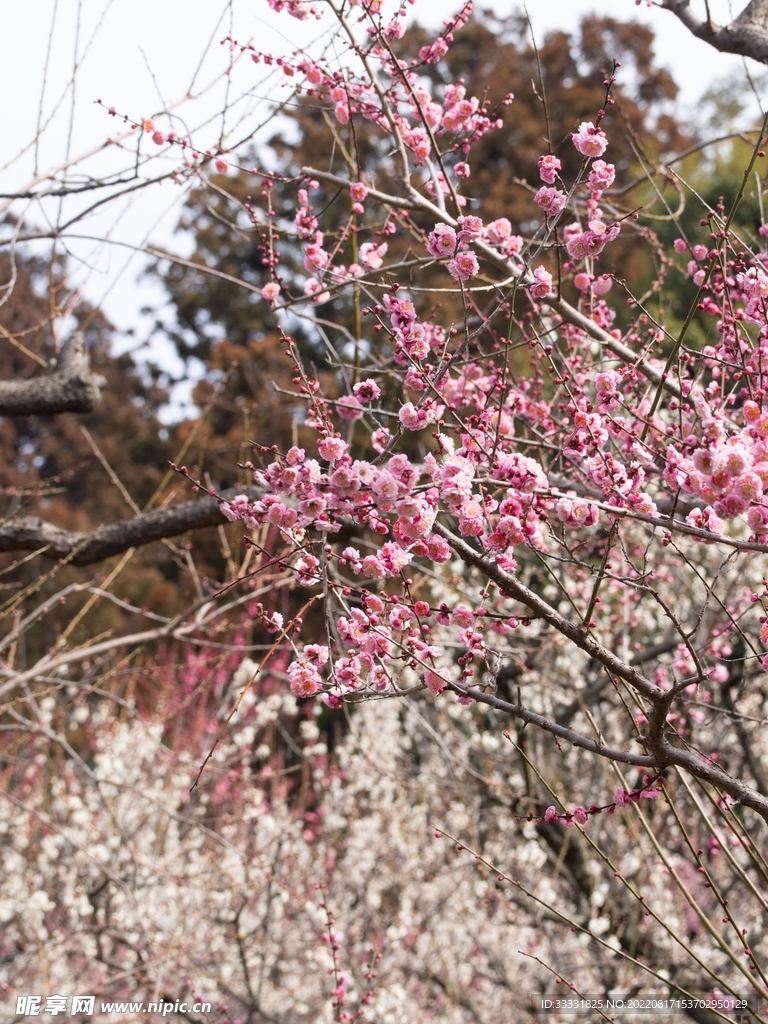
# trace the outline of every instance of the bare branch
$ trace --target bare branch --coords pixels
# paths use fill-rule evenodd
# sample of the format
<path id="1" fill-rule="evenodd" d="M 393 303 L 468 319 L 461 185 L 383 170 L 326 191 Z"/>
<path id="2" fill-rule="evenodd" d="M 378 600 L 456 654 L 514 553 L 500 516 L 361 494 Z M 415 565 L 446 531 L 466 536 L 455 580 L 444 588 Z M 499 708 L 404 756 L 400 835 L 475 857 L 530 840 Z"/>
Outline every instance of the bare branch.
<path id="1" fill-rule="evenodd" d="M 223 524 L 228 521 L 219 509 L 219 500 L 210 495 L 143 513 L 88 533 L 66 531 L 39 517 L 18 516 L 0 526 L 0 552 L 46 548 L 46 554 L 52 558 L 66 558 L 73 565 L 89 565 L 129 549 L 205 527 Z M 219 498 L 229 500 L 240 494 L 246 494 L 251 502 L 263 496 L 263 491 L 253 487 L 244 486 L 229 489 L 220 493 Z"/>
<path id="2" fill-rule="evenodd" d="M 25 380 L 7 381 L 0 382 L 0 415 L 12 417 L 35 415 L 47 415 L 65 412 L 92 412 L 101 400 L 101 391 L 106 384 L 105 378 L 92 372 L 88 353 L 82 332 L 77 332 L 67 340 L 62 348 L 55 370 L 44 376 Z"/>
<path id="3" fill-rule="evenodd" d="M 676 15 L 691 33 L 721 52 L 731 53 L 750 58 L 762 63 L 768 64 L 768 0 L 751 0 L 737 17 L 725 26 L 719 26 L 707 18 L 700 18 L 690 9 L 690 0 L 661 0 L 661 6 Z"/>
<path id="4" fill-rule="evenodd" d="M 477 701 L 513 716 L 528 724 L 533 724 L 557 737 L 570 743 L 575 746 L 611 760 L 631 765 L 652 768 L 657 767 L 657 760 L 651 755 L 637 754 L 624 750 L 612 748 L 601 742 L 587 737 L 542 715 L 530 711 L 519 704 L 514 704 L 472 687 L 463 687 L 452 682 L 448 688 L 457 693 L 470 696 Z"/>

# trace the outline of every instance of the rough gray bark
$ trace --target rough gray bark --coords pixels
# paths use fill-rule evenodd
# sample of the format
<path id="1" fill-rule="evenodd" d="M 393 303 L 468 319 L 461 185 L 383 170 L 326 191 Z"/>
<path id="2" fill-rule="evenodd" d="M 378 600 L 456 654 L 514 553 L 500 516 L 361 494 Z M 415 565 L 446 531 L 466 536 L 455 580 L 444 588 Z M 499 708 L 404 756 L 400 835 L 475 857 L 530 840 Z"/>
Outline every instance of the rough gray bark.
<path id="1" fill-rule="evenodd" d="M 101 400 L 101 392 L 107 381 L 100 375 L 92 372 L 88 353 L 82 333 L 77 332 L 66 341 L 61 350 L 55 369 L 44 376 L 24 380 L 0 381 L 0 416 L 15 417 L 33 415 L 46 415 L 64 412 L 92 412 Z"/>
<path id="2" fill-rule="evenodd" d="M 759 62 L 768 64 L 768 0 L 751 0 L 736 18 L 726 25 L 722 26 L 716 24 L 707 18 L 701 18 L 691 10 L 690 0 L 661 0 L 661 6 L 676 15 L 681 22 L 698 38 L 708 43 L 721 52 L 732 53 L 751 58 Z"/>
<path id="3" fill-rule="evenodd" d="M 218 499 L 207 495 L 200 498 L 139 514 L 89 533 L 72 532 L 60 528 L 38 517 L 18 516 L 0 525 L 0 552 L 43 549 L 43 553 L 52 558 L 66 558 L 73 565 L 89 565 L 126 550 L 197 529 L 228 522 L 220 511 Z M 263 489 L 245 486 L 225 490 L 218 496 L 224 500 L 230 500 L 239 494 L 246 494 L 251 502 L 263 497 Z"/>

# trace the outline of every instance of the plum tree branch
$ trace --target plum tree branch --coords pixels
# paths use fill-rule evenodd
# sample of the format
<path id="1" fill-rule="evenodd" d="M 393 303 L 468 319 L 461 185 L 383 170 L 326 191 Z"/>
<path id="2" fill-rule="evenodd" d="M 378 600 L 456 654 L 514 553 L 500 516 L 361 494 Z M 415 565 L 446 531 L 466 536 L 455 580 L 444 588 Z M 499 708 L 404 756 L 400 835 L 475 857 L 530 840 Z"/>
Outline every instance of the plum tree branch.
<path id="1" fill-rule="evenodd" d="M 65 412 L 77 412 L 84 413 L 93 411 L 100 402 L 102 389 L 106 386 L 106 379 L 92 371 L 88 352 L 82 332 L 76 332 L 63 345 L 55 369 L 43 376 L 29 379 L 0 382 L 0 415 L 11 417 L 38 415 L 48 415 Z"/>
<path id="2" fill-rule="evenodd" d="M 723 26 L 717 25 L 708 18 L 701 18 L 691 10 L 690 0 L 661 0 L 660 6 L 674 14 L 693 35 L 709 44 L 721 52 L 731 53 L 750 58 L 768 65 L 768 0 L 750 0 L 741 13 L 728 24 Z"/>
<path id="3" fill-rule="evenodd" d="M 768 799 L 739 779 L 729 774 L 709 759 L 693 751 L 674 746 L 667 737 L 666 714 L 669 708 L 671 693 L 660 688 L 636 669 L 599 643 L 588 631 L 565 617 L 525 585 L 513 574 L 499 567 L 494 559 L 477 551 L 464 539 L 456 535 L 436 521 L 432 527 L 467 564 L 473 565 L 504 592 L 533 611 L 606 668 L 612 674 L 622 679 L 650 702 L 648 737 L 639 737 L 649 752 L 655 767 L 660 769 L 674 764 L 700 780 L 716 787 L 755 811 L 768 823 Z M 523 709 L 473 688 L 467 688 L 466 692 L 478 701 L 505 710 L 517 717 L 522 717 Z M 600 744 L 595 744 L 593 750 L 615 760 L 629 761 L 626 753 L 607 749 L 600 751 Z M 549 731 L 566 739 L 570 729 L 559 730 L 552 722 L 536 722 Z M 586 746 L 584 738 L 578 737 L 578 746 Z"/>
<path id="4" fill-rule="evenodd" d="M 521 704 L 514 704 L 473 687 L 465 687 L 452 682 L 448 688 L 461 695 L 467 695 L 484 704 L 511 715 L 527 724 L 532 724 L 573 745 L 617 762 L 640 767 L 653 768 L 657 766 L 657 761 L 652 755 L 636 754 L 620 749 L 615 749 L 581 734 L 546 717 L 528 710 Z"/>
<path id="5" fill-rule="evenodd" d="M 492 557 L 475 550 L 468 542 L 454 534 L 437 521 L 433 525 L 433 531 L 444 538 L 452 549 L 468 564 L 478 569 L 490 580 L 496 583 L 503 593 L 519 601 L 606 668 L 610 673 L 623 679 L 639 693 L 655 704 L 666 696 L 666 692 L 646 677 L 633 666 L 625 662 L 601 644 L 580 624 L 567 619 L 537 594 L 524 585 L 515 575 L 501 568 Z"/>
<path id="6" fill-rule="evenodd" d="M 52 558 L 63 558 L 78 566 L 89 565 L 138 546 L 206 527 L 226 523 L 227 519 L 219 510 L 219 500 L 211 495 L 206 496 L 140 514 L 108 525 L 91 532 L 75 532 L 66 530 L 35 516 L 17 516 L 0 525 L 0 552 L 46 549 L 45 553 Z M 229 500 L 240 494 L 245 494 L 251 502 L 263 496 L 263 491 L 254 487 L 242 486 L 222 491 L 218 499 Z"/>

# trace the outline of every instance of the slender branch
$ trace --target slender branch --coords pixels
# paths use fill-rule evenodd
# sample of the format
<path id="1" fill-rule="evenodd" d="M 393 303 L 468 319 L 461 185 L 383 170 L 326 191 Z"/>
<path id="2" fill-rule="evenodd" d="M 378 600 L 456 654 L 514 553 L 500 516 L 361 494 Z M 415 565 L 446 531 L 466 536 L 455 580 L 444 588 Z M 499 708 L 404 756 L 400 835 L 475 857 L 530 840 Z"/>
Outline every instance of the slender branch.
<path id="1" fill-rule="evenodd" d="M 484 704 L 509 714 L 528 724 L 532 724 L 575 746 L 615 761 L 636 766 L 651 768 L 657 767 L 657 761 L 653 756 L 644 754 L 634 754 L 628 751 L 613 748 L 584 736 L 565 726 L 558 724 L 545 716 L 527 710 L 520 704 L 514 704 L 472 687 L 462 687 L 452 682 L 448 688 L 460 694 L 465 694 Z"/>
<path id="2" fill-rule="evenodd" d="M 368 191 L 369 197 L 390 207 L 416 210 L 421 209 L 423 205 L 421 202 L 391 195 L 369 186 Z M 315 168 L 302 167 L 302 175 L 318 179 L 348 190 L 353 182 L 341 176 Z"/>
<path id="3" fill-rule="evenodd" d="M 477 568 L 489 579 L 495 582 L 503 593 L 522 603 L 601 664 L 612 674 L 623 679 L 637 691 L 651 701 L 660 702 L 667 694 L 630 664 L 625 662 L 597 641 L 585 627 L 566 618 L 542 598 L 527 587 L 513 574 L 499 567 L 493 558 L 474 549 L 463 539 L 455 535 L 439 522 L 434 522 L 433 531 L 443 537 L 463 561 Z"/>

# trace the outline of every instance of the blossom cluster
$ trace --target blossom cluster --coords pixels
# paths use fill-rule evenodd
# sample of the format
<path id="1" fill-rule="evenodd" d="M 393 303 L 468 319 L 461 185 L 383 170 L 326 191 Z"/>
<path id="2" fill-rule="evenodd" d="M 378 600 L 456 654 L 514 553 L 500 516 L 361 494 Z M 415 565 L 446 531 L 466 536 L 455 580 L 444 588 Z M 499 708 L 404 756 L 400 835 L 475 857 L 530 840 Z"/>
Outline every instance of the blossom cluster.
<path id="1" fill-rule="evenodd" d="M 768 540 L 766 391 L 763 383 L 768 277 L 761 255 L 729 254 L 712 230 L 708 242 L 678 240 L 674 247 L 700 291 L 699 310 L 711 320 L 721 340 L 697 353 L 675 346 L 644 309 L 627 317 L 616 296 L 609 246 L 633 221 L 617 204 L 605 107 L 576 126 L 559 150 L 538 156 L 540 187 L 531 189 L 531 222 L 518 230 L 506 216 L 486 220 L 471 193 L 471 153 L 480 136 L 501 124 L 461 81 L 438 88 L 419 76 L 419 64 L 441 62 L 468 15 L 469 7 L 410 63 L 394 57 L 404 21 L 363 4 L 365 68 L 379 67 L 381 79 L 302 54 L 280 59 L 284 72 L 331 112 L 338 125 L 367 121 L 391 147 L 405 191 L 388 202 L 385 187 L 360 173 L 327 179 L 328 188 L 348 190 L 350 205 L 335 233 L 320 227 L 318 191 L 324 198 L 323 172 L 304 170 L 292 219 L 307 279 L 283 267 L 279 245 L 272 246 L 264 299 L 281 308 L 331 302 L 346 287 L 375 289 L 360 312 L 355 367 L 332 398 L 304 365 L 290 337 L 286 349 L 306 412 L 304 441 L 253 473 L 264 496 L 221 503 L 223 513 L 255 536 L 264 527 L 299 586 L 322 589 L 327 607 L 327 635 L 296 646 L 288 677 L 293 693 L 337 703 L 352 691 L 395 692 L 413 678 L 436 696 L 455 688 L 458 700 L 483 676 L 499 642 L 519 627 L 523 610 L 508 605 L 499 586 L 444 610 L 419 581 L 444 577 L 463 543 L 502 572 L 514 575 L 536 558 L 573 560 L 574 545 L 591 549 L 602 529 L 623 536 L 627 522 L 663 526 L 662 543 L 707 544 L 741 528 L 733 543 L 761 544 Z M 596 627 L 610 630 L 630 599 L 619 578 L 638 586 L 635 565 L 627 552 L 623 574 L 584 602 Z M 464 320 L 451 322 L 423 300 L 417 273 L 436 262 L 448 273 Z M 581 169 L 568 179 L 563 146 L 575 149 Z M 705 642 L 707 665 L 722 647 L 717 627 Z M 409 244 L 408 279 L 399 275 L 405 233 Z M 488 288 L 499 290 L 493 304 L 482 306 Z M 355 527 L 353 540 L 335 542 Z M 529 365 L 514 353 L 524 346 Z"/>

